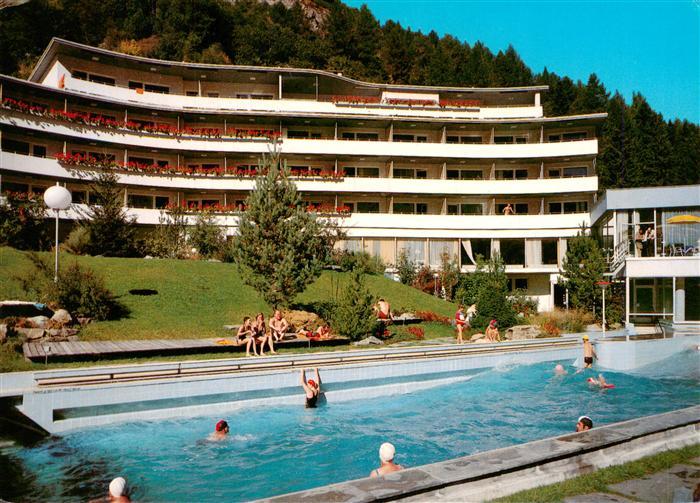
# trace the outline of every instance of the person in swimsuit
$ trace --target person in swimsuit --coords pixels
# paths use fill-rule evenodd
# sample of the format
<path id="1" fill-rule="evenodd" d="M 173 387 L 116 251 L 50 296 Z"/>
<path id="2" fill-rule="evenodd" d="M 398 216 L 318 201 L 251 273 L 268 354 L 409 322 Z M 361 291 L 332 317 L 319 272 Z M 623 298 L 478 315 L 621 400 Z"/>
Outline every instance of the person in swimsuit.
<path id="1" fill-rule="evenodd" d="M 578 421 L 576 424 L 576 432 L 580 432 L 588 430 L 590 430 L 593 426 L 592 420 L 587 416 L 583 416 L 579 417 Z"/>
<path id="2" fill-rule="evenodd" d="M 403 469 L 403 466 L 394 463 L 395 452 L 395 448 L 391 443 L 385 442 L 380 446 L 379 453 L 381 464 L 381 466 L 370 473 L 370 477 L 372 478 L 385 475 L 389 473 L 398 471 Z"/>
<path id="3" fill-rule="evenodd" d="M 253 352 L 256 357 L 258 355 L 254 338 L 254 332 L 253 327 L 251 322 L 251 318 L 246 316 L 243 320 L 243 324 L 239 328 L 236 338 L 236 344 L 239 345 L 245 342 L 246 344 L 246 355 L 247 357 L 251 356 L 250 351 L 252 345 Z"/>
<path id="4" fill-rule="evenodd" d="M 384 299 L 385 298 L 380 298 L 375 308 L 377 312 L 377 318 L 380 320 L 391 320 L 393 319 L 389 302 Z"/>
<path id="5" fill-rule="evenodd" d="M 269 323 L 272 338 L 277 342 L 281 341 L 286 333 L 286 332 L 289 327 L 289 323 L 282 315 L 281 311 L 275 310 L 274 314 L 272 318 Z"/>
<path id="6" fill-rule="evenodd" d="M 587 379 L 588 383 L 599 387 L 602 389 L 607 389 L 616 387 L 612 384 L 607 382 L 606 381 L 602 374 L 598 374 L 598 379 L 591 377 Z"/>
<path id="7" fill-rule="evenodd" d="M 224 440 L 227 436 L 229 432 L 229 425 L 225 420 L 221 420 L 215 424 L 215 431 L 210 434 L 209 440 L 215 441 L 219 441 Z"/>
<path id="8" fill-rule="evenodd" d="M 500 336 L 498 329 L 498 324 L 496 320 L 492 319 L 489 324 L 485 332 L 486 339 L 490 342 L 499 342 Z"/>
<path id="9" fill-rule="evenodd" d="M 266 342 L 268 345 L 269 349 L 271 353 L 275 354 L 272 335 L 267 335 L 267 329 L 266 331 L 265 321 L 263 313 L 258 313 L 255 324 L 253 326 L 255 343 L 260 344 L 260 356 L 265 356 L 264 349 Z"/>
<path id="10" fill-rule="evenodd" d="M 596 358 L 597 360 L 597 355 L 592 345 L 589 341 L 588 335 L 584 335 L 582 338 L 583 342 L 584 360 L 584 368 L 591 368 L 593 363 L 593 359 Z"/>
<path id="11" fill-rule="evenodd" d="M 467 328 L 467 317 L 464 310 L 464 305 L 460 304 L 457 311 L 455 315 L 455 324 L 457 332 L 457 343 L 462 345 L 463 341 L 463 333 L 466 326 Z"/>
<path id="12" fill-rule="evenodd" d="M 301 370 L 300 375 L 300 382 L 305 392 L 305 408 L 315 408 L 317 403 L 318 397 L 320 393 L 320 386 L 321 382 L 318 370 L 318 368 L 315 368 L 315 380 L 310 379 L 306 380 L 305 370 Z"/>

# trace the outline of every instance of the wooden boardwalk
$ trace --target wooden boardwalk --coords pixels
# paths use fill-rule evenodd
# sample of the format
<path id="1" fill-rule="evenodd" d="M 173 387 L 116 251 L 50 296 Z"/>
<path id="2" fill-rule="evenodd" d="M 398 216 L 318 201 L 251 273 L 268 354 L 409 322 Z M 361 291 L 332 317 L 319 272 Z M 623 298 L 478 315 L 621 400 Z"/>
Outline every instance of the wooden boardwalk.
<path id="1" fill-rule="evenodd" d="M 233 341 L 233 337 L 209 339 L 161 339 L 137 340 L 56 342 L 30 343 L 23 343 L 23 352 L 26 359 L 33 361 L 59 360 L 63 361 L 105 358 L 126 358 L 138 356 L 184 354 L 245 351 L 245 343 L 240 345 L 228 344 L 222 344 L 216 341 Z M 283 347 L 311 347 L 311 345 L 335 345 L 348 343 L 346 339 L 335 339 L 323 341 L 312 341 L 300 336 L 293 339 L 288 339 L 274 343 Z"/>

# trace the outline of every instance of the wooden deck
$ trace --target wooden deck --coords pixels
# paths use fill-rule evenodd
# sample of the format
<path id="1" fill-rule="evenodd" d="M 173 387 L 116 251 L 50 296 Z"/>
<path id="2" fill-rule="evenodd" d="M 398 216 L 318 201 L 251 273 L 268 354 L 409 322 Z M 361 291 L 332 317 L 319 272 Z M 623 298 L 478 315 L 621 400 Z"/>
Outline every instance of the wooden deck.
<path id="1" fill-rule="evenodd" d="M 47 360 L 56 361 L 126 358 L 138 356 L 167 355 L 225 352 L 236 352 L 245 351 L 245 344 L 238 345 L 217 343 L 217 341 L 233 341 L 232 337 L 227 338 L 203 339 L 162 339 L 140 340 L 106 341 L 87 341 L 28 343 L 23 343 L 23 351 L 25 358 L 31 361 L 43 362 Z M 300 336 L 274 343 L 277 347 L 304 347 L 346 344 L 347 339 L 336 339 L 321 341 L 311 341 L 306 338 Z"/>

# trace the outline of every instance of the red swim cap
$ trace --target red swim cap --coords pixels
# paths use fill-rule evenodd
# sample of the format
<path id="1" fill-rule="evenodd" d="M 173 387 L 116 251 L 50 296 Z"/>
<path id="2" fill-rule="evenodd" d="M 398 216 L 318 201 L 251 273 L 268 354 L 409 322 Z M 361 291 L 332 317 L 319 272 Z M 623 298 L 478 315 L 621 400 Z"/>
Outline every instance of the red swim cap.
<path id="1" fill-rule="evenodd" d="M 221 420 L 216 424 L 215 429 L 217 432 L 222 431 L 227 428 L 228 428 L 228 425 L 226 421 L 225 420 Z"/>
<path id="2" fill-rule="evenodd" d="M 309 378 L 308 383 L 307 381 L 308 385 L 314 387 L 314 388 L 318 388 L 318 386 L 314 380 L 310 379 Z"/>
<path id="3" fill-rule="evenodd" d="M 587 382 L 591 383 L 595 383 L 595 380 L 593 378 L 589 377 L 587 380 Z"/>

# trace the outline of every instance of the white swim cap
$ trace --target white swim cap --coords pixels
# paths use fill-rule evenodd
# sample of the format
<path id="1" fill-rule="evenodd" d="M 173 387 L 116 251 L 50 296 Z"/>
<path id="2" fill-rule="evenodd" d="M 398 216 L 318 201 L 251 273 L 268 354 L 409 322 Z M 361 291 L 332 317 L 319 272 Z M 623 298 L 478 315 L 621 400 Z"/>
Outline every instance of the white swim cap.
<path id="1" fill-rule="evenodd" d="M 125 491 L 126 485 L 126 480 L 122 477 L 117 477 L 110 482 L 109 487 L 109 492 L 111 496 L 115 497 L 119 497 L 123 495 Z"/>
<path id="2" fill-rule="evenodd" d="M 393 460 L 395 455 L 395 447 L 390 443 L 386 442 L 381 445 L 379 451 L 379 457 L 382 462 L 388 462 Z"/>

